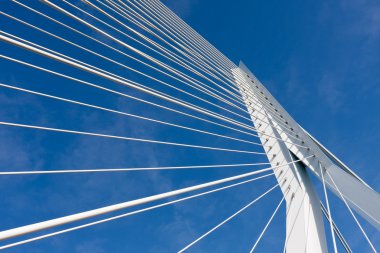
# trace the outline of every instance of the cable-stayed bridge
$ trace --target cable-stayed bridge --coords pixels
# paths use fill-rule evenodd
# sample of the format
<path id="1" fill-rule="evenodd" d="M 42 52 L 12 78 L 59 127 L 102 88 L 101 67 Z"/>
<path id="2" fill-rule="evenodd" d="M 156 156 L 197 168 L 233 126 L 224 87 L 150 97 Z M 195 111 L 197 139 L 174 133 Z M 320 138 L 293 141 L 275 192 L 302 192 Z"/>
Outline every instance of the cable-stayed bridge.
<path id="1" fill-rule="evenodd" d="M 335 212 L 331 204 L 332 199 L 341 201 L 348 211 L 345 215 L 355 224 L 352 228 L 371 251 L 377 252 L 376 244 L 371 241 L 362 224 L 367 223 L 380 230 L 380 196 L 354 172 L 298 124 L 243 63 L 236 65 L 158 0 L 123 1 L 119 0 L 42 0 L 38 1 L 8 0 L 0 4 L 1 27 L 0 31 L 2 75 L 12 75 L 12 81 L 0 83 L 1 90 L 12 94 L 14 100 L 24 108 L 21 112 L 2 118 L 0 124 L 11 136 L 24 135 L 50 149 L 42 152 L 49 157 L 49 161 L 38 165 L 38 161 L 29 169 L 1 170 L 0 175 L 16 182 L 34 177 L 38 185 L 50 177 L 68 179 L 80 175 L 84 177 L 141 173 L 141 187 L 145 187 L 146 178 L 159 175 L 161 181 L 168 177 L 172 180 L 183 180 L 184 174 L 189 176 L 189 182 L 183 182 L 182 187 L 150 189 L 148 194 L 137 193 L 121 201 L 103 201 L 110 204 L 69 212 L 62 210 L 62 215 L 21 223 L 10 219 L 0 233 L 1 249 L 14 249 L 53 237 L 136 215 L 194 199 L 206 199 L 216 193 L 224 193 L 252 183 L 258 190 L 245 205 L 234 207 L 234 211 L 192 238 L 176 252 L 190 251 L 201 241 L 233 219 L 237 219 L 251 208 L 259 208 L 262 201 L 269 199 L 271 204 L 264 216 L 264 222 L 252 237 L 248 252 L 256 251 L 274 219 L 281 216 L 286 223 L 282 248 L 283 252 L 327 252 L 329 240 L 335 253 L 339 248 L 352 253 L 349 242 L 334 221 Z M 112 158 L 118 147 L 128 151 L 128 161 L 123 161 L 123 166 L 102 167 L 96 160 L 103 155 L 98 150 L 107 150 L 105 155 Z M 77 164 L 86 157 L 71 145 L 79 139 L 84 141 L 88 155 L 94 162 L 87 162 L 87 168 L 57 168 Z M 56 162 L 63 149 L 73 156 L 79 153 L 76 163 Z M 314 178 L 322 182 L 322 194 L 317 193 Z M 151 149 L 160 154 L 151 162 Z M 276 190 L 282 197 L 272 197 Z M 41 103 L 35 108 L 30 101 Z M 112 165 L 118 161 L 106 158 Z M 91 153 L 98 144 L 97 152 Z M 197 181 L 196 176 L 204 177 Z"/>

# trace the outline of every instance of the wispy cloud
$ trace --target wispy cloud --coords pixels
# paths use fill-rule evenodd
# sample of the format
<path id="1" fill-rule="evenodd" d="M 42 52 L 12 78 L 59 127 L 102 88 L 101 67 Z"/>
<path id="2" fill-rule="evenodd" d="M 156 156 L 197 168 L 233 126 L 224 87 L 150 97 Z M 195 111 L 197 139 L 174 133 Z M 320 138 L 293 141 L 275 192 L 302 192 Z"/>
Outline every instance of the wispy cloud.
<path id="1" fill-rule="evenodd" d="M 324 75 L 323 75 L 319 83 L 318 84 L 318 88 L 320 97 L 323 99 L 332 112 L 337 112 L 341 107 L 344 103 L 345 98 L 345 94 L 343 90 L 341 88 L 342 82 L 338 79 L 332 75 L 326 74 Z"/>
<path id="2" fill-rule="evenodd" d="M 198 4 L 198 0 L 167 0 L 162 2 L 166 5 L 174 12 L 179 16 L 182 18 L 184 18 L 189 17 L 192 13 L 194 6 Z"/>
<path id="3" fill-rule="evenodd" d="M 371 0 L 363 1 L 353 0 L 345 1 L 343 0 L 339 2 L 343 11 L 347 14 L 351 14 L 350 16 L 352 17 L 350 26 L 346 26 L 347 30 L 345 31 L 356 35 L 363 35 L 368 36 L 371 40 L 380 38 L 380 5 L 378 1 L 369 1 Z"/>
<path id="4" fill-rule="evenodd" d="M 85 241 L 81 243 L 75 247 L 75 252 L 78 253 L 89 253 L 87 252 L 96 253 L 103 253 L 108 252 L 100 245 L 102 244 L 102 240 L 98 240 L 100 239 L 97 240 Z"/>
<path id="5" fill-rule="evenodd" d="M 300 75 L 299 65 L 295 59 L 290 59 L 284 72 L 287 78 L 286 83 L 286 95 L 293 101 L 299 105 L 303 103 L 305 97 L 309 96 L 309 92 L 308 91 L 302 83 Z"/>

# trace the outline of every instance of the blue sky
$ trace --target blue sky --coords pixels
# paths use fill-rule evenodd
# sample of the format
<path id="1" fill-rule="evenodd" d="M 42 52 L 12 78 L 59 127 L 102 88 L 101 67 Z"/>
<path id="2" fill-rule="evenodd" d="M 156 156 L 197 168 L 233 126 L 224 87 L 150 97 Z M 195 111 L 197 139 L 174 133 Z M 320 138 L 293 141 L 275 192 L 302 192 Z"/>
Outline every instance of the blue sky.
<path id="1" fill-rule="evenodd" d="M 278 100 L 299 123 L 350 167 L 376 190 L 380 192 L 379 148 L 380 46 L 380 4 L 376 1 L 239 1 L 190 0 L 178 1 L 166 0 L 168 6 L 235 63 L 242 60 L 267 87 Z M 0 226 L 2 230 L 43 220 L 120 202 L 245 172 L 247 168 L 220 170 L 169 172 L 39 176 L 9 176 L 0 178 L 0 213 L 3 218 Z M 131 217 L 14 248 L 8 252 L 170 252 L 178 250 L 227 217 L 274 184 L 275 180 L 271 178 L 215 194 Z M 13 128 L 0 126 L 0 170 L 79 169 L 260 162 L 265 158 L 245 154 L 223 153 L 68 135 Z M 0 88 L 0 114 L 0 120 L 13 122 L 187 143 L 202 144 L 241 149 L 253 149 L 249 145 L 207 137 L 111 114 Z M 141 115 L 147 116 L 243 138 L 248 137 L 154 108 L 57 77 L 49 75 L 0 59 L 1 72 L 0 82 Z M 266 198 L 197 244 L 188 252 L 247 252 L 282 196 L 278 190 Z M 163 91 L 168 90 L 152 82 L 65 44 L 1 16 L 0 21 L 3 30 L 82 60 Z M 51 61 L 0 42 L 0 53 L 47 67 L 120 91 L 156 102 L 161 101 L 122 86 Z M 4 1 L 0 7 L 3 11 L 28 21 L 80 44 L 85 42 L 88 48 L 100 50 L 96 44 L 79 37 L 9 1 Z M 354 251 L 369 252 L 367 244 L 342 204 L 332 197 L 335 218 Z M 277 252 L 283 249 L 284 237 L 284 210 L 282 208 L 262 241 L 258 252 Z M 36 1 L 31 1 L 30 5 L 71 25 L 78 24 Z M 102 54 L 132 66 L 142 67 L 102 47 Z M 365 228 L 376 246 L 380 247 L 380 233 L 364 222 Z M 125 51 L 121 46 L 107 40 L 84 27 L 79 27 L 85 32 Z M 69 6 L 59 3 L 64 7 L 78 14 Z M 184 98 L 182 94 L 172 93 Z"/>

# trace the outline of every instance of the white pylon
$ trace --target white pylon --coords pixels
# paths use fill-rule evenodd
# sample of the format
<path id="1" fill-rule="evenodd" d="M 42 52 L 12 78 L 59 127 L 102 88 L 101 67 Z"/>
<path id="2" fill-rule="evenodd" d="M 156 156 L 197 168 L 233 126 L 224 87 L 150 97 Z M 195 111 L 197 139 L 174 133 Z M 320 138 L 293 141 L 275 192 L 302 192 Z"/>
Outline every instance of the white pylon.
<path id="1" fill-rule="evenodd" d="M 303 252 L 327 252 L 325 233 L 319 199 L 310 181 L 308 173 L 312 172 L 320 178 L 319 163 L 332 176 L 337 186 L 344 196 L 349 205 L 376 227 L 380 229 L 380 195 L 374 191 L 361 179 L 302 128 L 292 118 L 244 64 L 240 63 L 239 68 L 232 70 L 237 86 L 241 92 L 255 127 L 258 131 L 262 143 L 269 160 L 273 166 L 291 161 L 295 159 L 302 159 L 314 154 L 315 156 L 275 171 L 276 176 L 283 192 L 290 191 L 285 197 L 287 204 L 287 214 L 286 251 L 294 253 Z M 340 197 L 330 179 L 325 178 L 327 186 Z"/>

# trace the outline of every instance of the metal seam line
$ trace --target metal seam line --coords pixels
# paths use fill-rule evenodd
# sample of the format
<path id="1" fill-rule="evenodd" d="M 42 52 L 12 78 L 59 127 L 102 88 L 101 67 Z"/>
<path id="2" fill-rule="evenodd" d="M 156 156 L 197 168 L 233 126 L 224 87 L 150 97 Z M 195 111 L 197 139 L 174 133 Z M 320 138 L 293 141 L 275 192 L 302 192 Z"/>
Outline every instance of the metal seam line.
<path id="1" fill-rule="evenodd" d="M 256 83 L 259 83 L 264 92 L 260 89 L 261 93 L 257 93 L 258 98 L 262 98 L 260 99 L 264 105 L 265 108 L 270 111 L 268 103 L 264 98 L 263 100 L 264 94 L 265 91 L 265 97 L 267 98 L 269 97 L 274 104 L 280 109 L 281 109 L 284 114 L 283 116 L 277 111 L 278 112 L 274 112 L 270 115 L 274 115 L 271 117 L 275 117 L 277 123 L 282 122 L 286 123 L 287 125 L 287 121 L 285 121 L 286 117 L 287 119 L 293 122 L 294 121 L 293 119 L 286 111 L 276 100 L 269 92 L 254 75 L 249 77 L 251 80 L 254 79 Z M 302 132 L 298 132 L 300 135 L 300 133 L 303 134 L 302 129 L 297 129 Z M 293 126 L 297 128 L 298 128 L 296 123 L 296 125 Z M 280 120 L 279 118 L 277 115 L 281 116 L 280 117 Z"/>
<path id="2" fill-rule="evenodd" d="M 255 101 L 255 105 L 259 105 L 260 103 L 260 109 L 262 110 L 271 112 L 271 116 L 277 120 L 275 121 L 284 128 L 292 132 L 290 126 L 287 126 L 286 122 L 287 122 L 285 118 L 281 118 L 280 113 L 277 111 L 273 111 L 273 109 L 269 107 L 266 100 L 261 97 L 264 96 L 259 93 L 252 93 L 251 88 L 250 86 L 247 86 L 246 81 L 241 82 L 240 83 L 243 87 L 244 91 L 248 92 L 249 93 L 253 95 L 244 96 L 242 97 L 246 99 L 249 98 Z"/>
<path id="3" fill-rule="evenodd" d="M 272 119 L 278 126 L 274 126 L 273 124 L 269 124 L 272 126 L 276 129 L 286 134 L 288 138 L 291 138 L 295 140 L 299 140 L 300 142 L 304 142 L 304 140 L 302 139 L 300 139 L 299 135 L 304 136 L 296 130 L 299 130 L 296 125 L 295 127 L 294 125 L 295 129 L 291 128 L 290 129 L 286 126 L 282 125 L 278 120 L 278 119 L 271 117 Z M 248 108 L 254 109 L 254 110 L 256 109 L 249 105 L 248 104 Z M 271 114 L 267 115 L 265 116 L 274 116 Z M 288 122 L 286 122 L 284 123 L 288 124 Z M 280 127 L 281 129 L 277 128 Z M 265 108 L 264 111 L 266 110 Z M 285 130 L 286 128 L 286 132 Z M 301 129 L 300 131 L 302 131 Z M 295 137 L 294 135 L 295 133 Z M 297 131 L 294 131 L 295 130 Z"/>
<path id="4" fill-rule="evenodd" d="M 319 142 L 311 135 L 304 129 L 299 125 L 298 125 L 306 134 L 309 138 L 310 137 L 313 142 L 317 144 L 318 148 L 319 147 L 330 156 L 331 156 L 337 165 L 347 171 L 353 176 L 363 184 L 367 187 L 373 190 L 366 182 L 355 173 L 346 165 L 340 160 L 329 150 Z"/>
<path id="5" fill-rule="evenodd" d="M 252 93 L 251 87 L 247 85 L 247 82 L 248 81 L 244 80 L 238 83 L 242 86 L 243 86 L 243 90 L 246 92 L 251 93 L 254 95 L 252 96 L 243 96 L 243 97 L 246 101 L 248 97 L 262 104 L 259 108 L 258 112 L 263 115 L 266 114 L 261 111 L 267 112 L 265 111 L 272 111 L 266 105 L 266 101 L 262 100 L 260 94 Z M 280 114 L 277 111 L 276 113 L 272 113 L 271 116 L 275 118 L 277 123 L 278 124 L 283 128 L 287 129 L 288 135 L 291 135 L 294 139 L 298 139 L 299 141 L 299 138 L 293 135 L 293 132 L 290 127 L 286 125 L 286 120 L 276 116 Z M 248 106 L 246 107 L 250 108 L 255 109 L 255 108 Z M 259 105 L 256 102 L 255 105 Z M 279 131 L 283 131 L 285 130 L 281 130 Z M 241 73 L 238 74 L 241 75 Z"/>
<path id="6" fill-rule="evenodd" d="M 66 229 L 61 230 L 47 234 L 20 241 L 2 246 L 0 246 L 0 250 L 9 248 L 31 242 L 42 239 L 61 234 L 77 230 L 88 227 L 122 218 L 132 215 L 155 209 L 173 204 L 205 195 L 234 187 L 245 184 L 251 182 L 273 175 L 273 173 L 258 177 L 237 183 L 218 188 L 197 194 L 185 197 L 171 201 L 155 205 L 145 208 L 134 211 L 111 217 L 92 222 L 77 226 Z"/>

